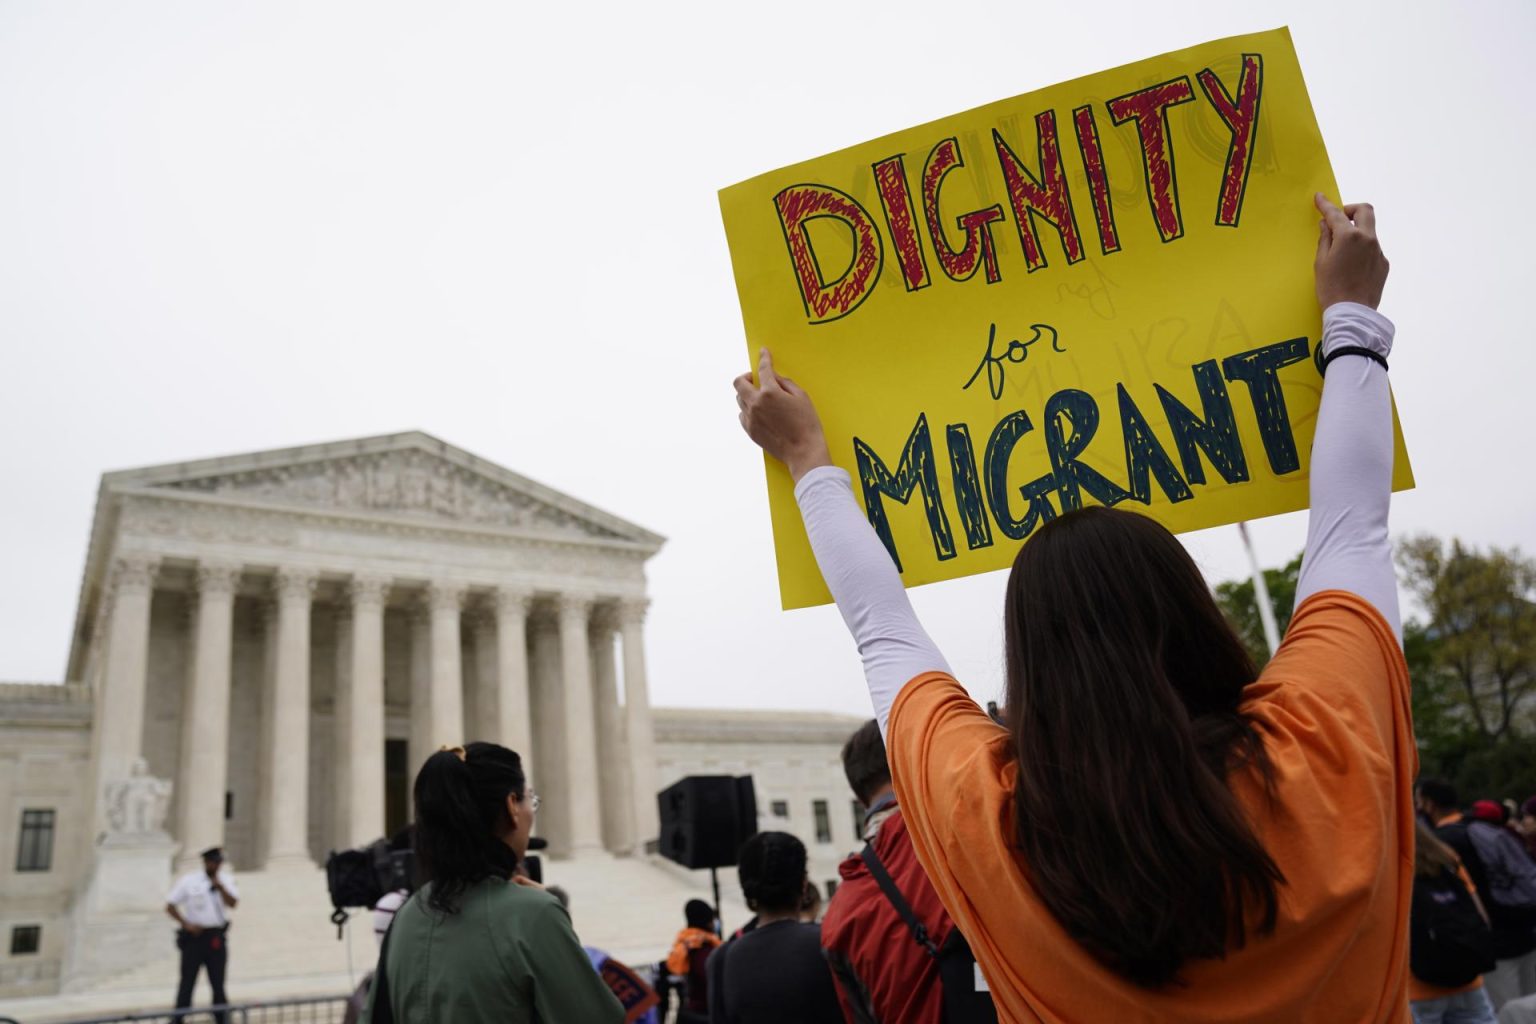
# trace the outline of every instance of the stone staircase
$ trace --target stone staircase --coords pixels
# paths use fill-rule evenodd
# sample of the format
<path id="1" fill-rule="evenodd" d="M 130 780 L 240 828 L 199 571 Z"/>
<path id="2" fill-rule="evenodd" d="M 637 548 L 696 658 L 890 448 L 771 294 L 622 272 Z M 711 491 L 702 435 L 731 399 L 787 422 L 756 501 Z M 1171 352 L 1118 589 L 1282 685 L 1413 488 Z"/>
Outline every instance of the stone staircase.
<path id="1" fill-rule="evenodd" d="M 315 867 L 288 867 L 237 875 L 241 906 L 231 914 L 230 967 L 225 988 L 235 1002 L 309 996 L 338 995 L 348 993 L 375 964 L 377 953 L 370 912 L 353 913 L 339 942 L 332 923 L 323 870 Z M 662 960 L 683 923 L 682 906 L 690 898 L 712 899 L 708 871 L 689 871 L 658 858 L 629 858 L 591 853 L 544 863 L 545 883 L 561 886 L 570 895 L 572 919 L 580 940 L 634 966 Z M 144 941 L 164 948 L 138 967 L 98 981 L 87 990 L 66 995 L 7 1001 L 4 1013 L 28 1024 L 168 1006 L 173 1002 L 179 966 L 172 924 L 167 917 L 164 927 L 146 935 Z M 725 927 L 734 930 L 748 919 L 732 869 L 720 870 Z M 205 1004 L 211 997 L 205 978 L 200 980 L 194 1001 Z"/>
<path id="2" fill-rule="evenodd" d="M 571 917 L 579 938 L 584 944 L 597 947 L 631 966 L 655 962 L 665 957 L 677 932 L 684 926 L 683 905 L 691 897 L 713 902 L 708 870 L 690 871 L 658 858 L 614 858 L 602 854 L 545 863 L 545 883 L 559 886 L 569 893 Z M 741 926 L 749 917 L 738 886 L 734 867 L 720 870 L 724 924 L 729 931 Z"/>

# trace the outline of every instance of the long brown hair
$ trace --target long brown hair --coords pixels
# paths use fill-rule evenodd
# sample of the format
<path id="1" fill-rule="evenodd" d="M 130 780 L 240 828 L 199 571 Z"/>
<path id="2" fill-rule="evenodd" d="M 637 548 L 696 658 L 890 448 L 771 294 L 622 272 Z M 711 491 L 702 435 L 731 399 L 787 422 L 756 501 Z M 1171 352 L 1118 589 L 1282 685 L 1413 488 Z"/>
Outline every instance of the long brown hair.
<path id="1" fill-rule="evenodd" d="M 1449 846 L 1441 841 L 1422 819 L 1415 816 L 1416 830 L 1415 853 L 1415 876 L 1436 877 L 1447 870 L 1454 874 L 1458 871 L 1460 864 L 1459 858 Z"/>
<path id="2" fill-rule="evenodd" d="M 1007 702 L 1018 767 L 1015 829 L 1022 857 L 1044 903 L 1070 935 L 1108 968 L 1139 985 L 1153 988 L 1175 980 L 1187 959 L 1220 957 L 1245 943 L 1250 920 L 1261 935 L 1274 929 L 1281 874 L 1225 783 L 1228 773 L 1245 764 L 1257 768 L 1268 788 L 1271 772 L 1260 737 L 1239 706 L 1244 688 L 1257 677 L 1253 662 L 1219 610 L 1194 562 L 1172 534 L 1146 516 L 1092 506 L 1063 516 L 1044 526 L 1018 553 L 1009 579 L 1005 611 Z"/>

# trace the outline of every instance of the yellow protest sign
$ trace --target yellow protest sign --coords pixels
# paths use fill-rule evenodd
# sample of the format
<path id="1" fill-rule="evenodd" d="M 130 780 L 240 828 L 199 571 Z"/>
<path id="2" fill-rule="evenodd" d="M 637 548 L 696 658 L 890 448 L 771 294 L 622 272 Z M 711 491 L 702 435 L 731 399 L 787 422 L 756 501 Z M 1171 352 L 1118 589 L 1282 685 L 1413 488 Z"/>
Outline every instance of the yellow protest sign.
<path id="1" fill-rule="evenodd" d="M 1313 360 L 1322 327 L 1311 275 L 1318 223 L 1312 195 L 1339 196 L 1289 33 L 1282 29 L 1206 43 L 1002 101 L 784 168 L 722 190 L 720 199 L 753 364 L 760 346 L 818 402 L 834 460 L 852 474 L 856 493 L 909 586 L 1005 567 L 1033 530 L 1058 514 L 1093 502 L 1137 509 L 1182 532 L 1299 509 L 1307 505 L 1309 452 L 1323 382 Z M 804 534 L 786 470 L 769 458 L 768 484 L 783 606 L 800 607 L 829 600 Z M 1412 472 L 1398 431 L 1394 488 L 1412 487 Z"/>

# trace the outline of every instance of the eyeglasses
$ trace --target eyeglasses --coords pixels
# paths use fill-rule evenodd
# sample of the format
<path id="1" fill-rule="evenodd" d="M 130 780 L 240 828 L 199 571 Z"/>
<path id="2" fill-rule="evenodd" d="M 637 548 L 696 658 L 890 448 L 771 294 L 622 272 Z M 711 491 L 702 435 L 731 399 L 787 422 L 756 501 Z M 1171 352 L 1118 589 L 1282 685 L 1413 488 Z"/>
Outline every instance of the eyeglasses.
<path id="1" fill-rule="evenodd" d="M 525 799 L 530 805 L 532 813 L 537 813 L 541 805 L 541 800 L 538 794 L 530 789 Z"/>

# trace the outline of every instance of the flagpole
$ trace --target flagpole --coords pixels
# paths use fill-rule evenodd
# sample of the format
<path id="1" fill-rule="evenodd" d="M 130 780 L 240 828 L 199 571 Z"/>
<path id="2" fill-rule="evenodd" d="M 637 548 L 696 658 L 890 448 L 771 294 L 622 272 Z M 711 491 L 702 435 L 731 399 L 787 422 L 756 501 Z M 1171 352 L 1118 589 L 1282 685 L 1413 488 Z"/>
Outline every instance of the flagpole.
<path id="1" fill-rule="evenodd" d="M 1250 563 L 1252 579 L 1254 584 L 1255 598 L 1268 652 L 1272 657 L 1279 645 L 1280 639 L 1268 588 L 1249 533 L 1246 522 L 1240 521 L 1237 525 Z"/>

